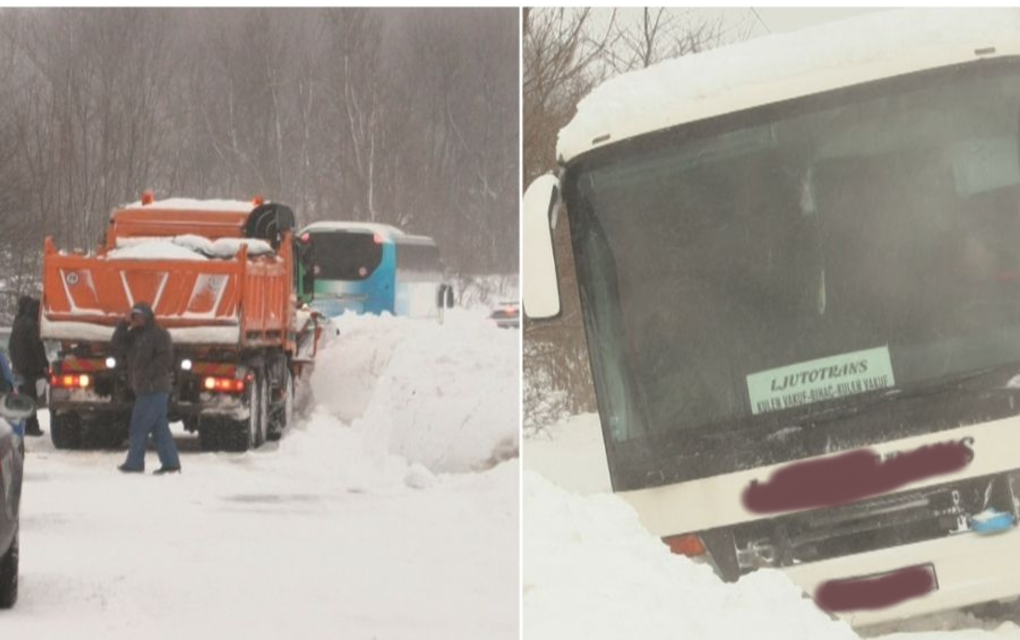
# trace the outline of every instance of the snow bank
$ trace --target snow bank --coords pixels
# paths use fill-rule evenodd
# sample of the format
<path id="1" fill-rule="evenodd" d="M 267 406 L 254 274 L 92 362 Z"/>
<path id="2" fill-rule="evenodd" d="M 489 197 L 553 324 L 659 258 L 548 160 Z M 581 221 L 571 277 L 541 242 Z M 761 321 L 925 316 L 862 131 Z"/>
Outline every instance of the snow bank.
<path id="1" fill-rule="evenodd" d="M 613 78 L 601 85 L 579 103 L 576 116 L 559 134 L 557 156 L 566 161 L 592 147 L 595 139 L 610 136 L 603 141 L 613 142 L 645 132 L 755 106 L 925 68 L 946 65 L 975 59 L 974 48 L 995 47 L 999 56 L 1020 51 L 1020 12 L 1013 10 L 940 9 L 884 11 L 804 29 L 792 33 L 776 34 L 676 59 Z"/>
<path id="2" fill-rule="evenodd" d="M 207 261 L 207 258 L 191 249 L 167 240 L 156 240 L 137 243 L 111 250 L 106 256 L 110 259 L 161 260 Z"/>
<path id="3" fill-rule="evenodd" d="M 540 474 L 548 480 L 569 491 L 583 495 L 612 492 L 600 422 L 597 414 L 591 413 L 566 418 L 527 437 L 524 447 L 526 451 L 525 462 L 527 468 Z"/>
<path id="4" fill-rule="evenodd" d="M 518 332 L 498 329 L 483 312 L 454 309 L 447 313 L 445 324 L 426 320 L 346 314 L 334 320 L 340 333 L 317 358 L 316 370 L 329 370 L 329 376 L 313 376 L 312 384 L 316 402 L 361 435 L 368 454 L 378 462 L 393 454 L 423 466 L 435 473 L 480 470 L 517 455 L 519 444 L 519 383 Z"/>
<path id="5" fill-rule="evenodd" d="M 451 283 L 454 288 L 457 306 L 469 309 L 484 308 L 491 312 L 494 307 L 505 301 L 519 300 L 519 274 L 513 274 L 457 275 L 451 279 Z"/>
<path id="6" fill-rule="evenodd" d="M 372 490 L 391 489 L 403 486 L 410 470 L 408 462 L 403 458 L 388 453 L 384 448 L 377 446 L 372 438 L 366 438 L 364 432 L 351 429 L 322 407 L 317 407 L 307 421 L 301 423 L 281 441 L 277 468 L 314 476 L 325 485 L 345 489 L 351 492 L 366 492 Z"/>
<path id="7" fill-rule="evenodd" d="M 819 610 L 782 572 L 760 571 L 729 585 L 718 579 L 710 567 L 670 553 L 665 545 L 649 535 L 639 522 L 636 513 L 620 499 L 610 495 L 579 497 L 558 488 L 537 474 L 527 470 L 524 477 L 524 636 L 529 640 L 561 640 L 568 637 L 595 640 L 696 638 L 703 640 L 743 638 L 768 639 L 811 638 L 815 640 L 833 640 L 858 638 L 847 623 L 833 620 Z"/>

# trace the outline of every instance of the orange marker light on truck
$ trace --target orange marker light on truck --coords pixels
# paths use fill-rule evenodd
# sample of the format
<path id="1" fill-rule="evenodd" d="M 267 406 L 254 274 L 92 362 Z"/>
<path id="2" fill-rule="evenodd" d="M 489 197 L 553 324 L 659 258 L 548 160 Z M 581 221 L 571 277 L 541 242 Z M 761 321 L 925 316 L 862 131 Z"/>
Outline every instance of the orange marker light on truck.
<path id="1" fill-rule="evenodd" d="M 663 538 L 663 542 L 669 547 L 672 553 L 689 557 L 697 557 L 705 554 L 706 550 L 703 544 L 697 536 L 692 534 L 683 534 L 685 535 L 672 536 Z"/>
<path id="2" fill-rule="evenodd" d="M 142 192 L 141 197 L 141 201 L 142 205 L 150 205 L 154 203 L 154 194 L 151 190 L 147 190 Z"/>

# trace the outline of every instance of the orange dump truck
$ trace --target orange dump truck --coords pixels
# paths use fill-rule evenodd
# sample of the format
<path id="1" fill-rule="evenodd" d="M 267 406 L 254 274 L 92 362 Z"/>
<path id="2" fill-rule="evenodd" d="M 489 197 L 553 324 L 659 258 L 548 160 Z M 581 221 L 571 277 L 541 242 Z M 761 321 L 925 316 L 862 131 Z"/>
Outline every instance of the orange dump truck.
<path id="1" fill-rule="evenodd" d="M 110 351 L 111 332 L 136 301 L 151 303 L 158 322 L 170 332 L 174 346 L 174 369 L 169 411 L 171 421 L 182 420 L 187 431 L 198 431 L 203 450 L 245 451 L 279 435 L 293 419 L 295 391 L 312 365 L 321 331 L 315 313 L 301 304 L 311 287 L 298 259 L 303 247 L 293 239 L 294 215 L 288 207 L 274 203 L 176 199 L 156 201 L 146 192 L 141 202 L 113 211 L 104 244 L 91 254 L 58 251 L 50 237 L 45 243 L 41 336 L 61 343 L 60 358 L 51 364 L 50 387 L 51 435 L 56 448 L 121 445 L 126 438 L 133 399 L 123 365 Z"/>

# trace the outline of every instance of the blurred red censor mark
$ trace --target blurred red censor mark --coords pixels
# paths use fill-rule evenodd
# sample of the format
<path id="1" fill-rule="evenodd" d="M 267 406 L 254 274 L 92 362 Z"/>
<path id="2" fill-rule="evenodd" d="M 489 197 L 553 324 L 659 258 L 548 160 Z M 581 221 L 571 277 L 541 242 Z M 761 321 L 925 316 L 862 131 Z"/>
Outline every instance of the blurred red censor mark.
<path id="1" fill-rule="evenodd" d="M 858 450 L 818 460 L 811 460 L 788 465 L 774 472 L 767 482 L 752 481 L 743 494 L 743 505 L 754 513 L 769 513 L 834 506 L 889 492 L 912 482 L 961 470 L 973 459 L 973 439 L 968 437 L 961 440 L 927 445 L 914 450 L 881 456 L 873 450 Z"/>
<path id="2" fill-rule="evenodd" d="M 831 612 L 870 610 L 889 607 L 909 599 L 929 593 L 937 589 L 937 583 L 932 565 L 917 565 L 878 576 L 829 581 L 822 584 L 817 588 L 814 599 L 819 606 Z"/>

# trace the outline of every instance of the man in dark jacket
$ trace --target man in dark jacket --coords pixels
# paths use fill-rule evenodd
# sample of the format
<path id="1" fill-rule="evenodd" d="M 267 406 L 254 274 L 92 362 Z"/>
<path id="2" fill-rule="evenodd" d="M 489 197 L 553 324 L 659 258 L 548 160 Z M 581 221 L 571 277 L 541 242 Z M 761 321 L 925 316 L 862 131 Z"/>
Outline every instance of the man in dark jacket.
<path id="1" fill-rule="evenodd" d="M 9 340 L 8 350 L 13 368 L 21 380 L 19 392 L 37 402 L 39 397 L 37 384 L 47 376 L 48 362 L 44 345 L 40 337 L 39 319 L 40 301 L 23 295 L 18 302 L 18 309 Z M 25 436 L 43 436 L 37 417 L 34 413 L 25 423 Z"/>
<path id="2" fill-rule="evenodd" d="M 136 397 L 131 419 L 127 460 L 118 468 L 123 472 L 143 472 L 148 437 L 151 432 L 162 465 L 155 474 L 180 472 L 181 468 L 177 450 L 168 426 L 167 407 L 171 388 L 172 342 L 168 331 L 156 324 L 153 311 L 149 303 L 141 302 L 133 306 L 127 318 L 120 321 L 112 337 L 112 348 L 115 358 L 126 365 L 130 385 Z"/>

